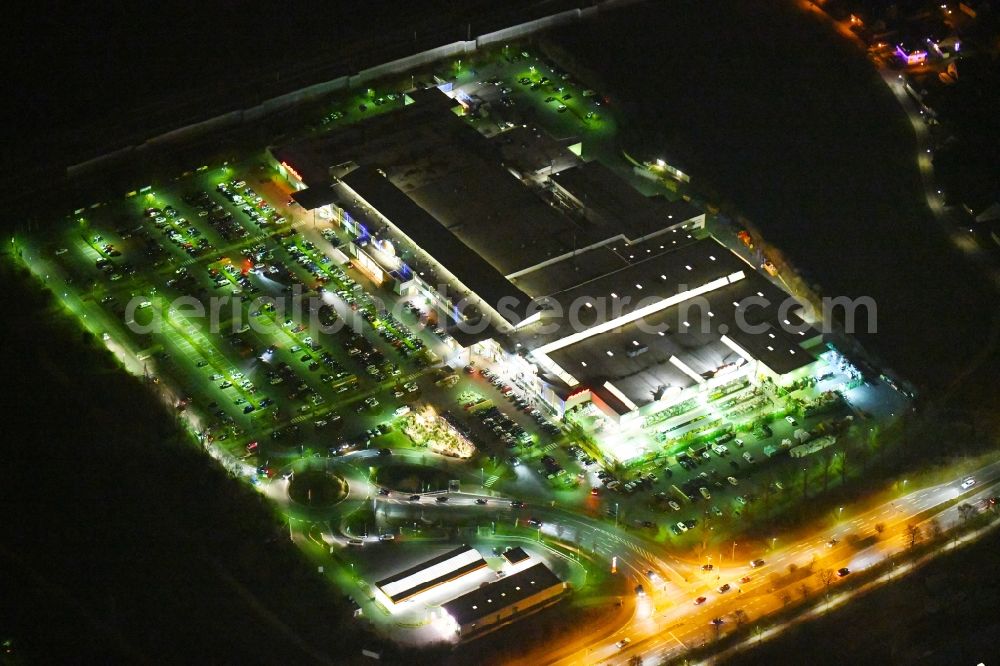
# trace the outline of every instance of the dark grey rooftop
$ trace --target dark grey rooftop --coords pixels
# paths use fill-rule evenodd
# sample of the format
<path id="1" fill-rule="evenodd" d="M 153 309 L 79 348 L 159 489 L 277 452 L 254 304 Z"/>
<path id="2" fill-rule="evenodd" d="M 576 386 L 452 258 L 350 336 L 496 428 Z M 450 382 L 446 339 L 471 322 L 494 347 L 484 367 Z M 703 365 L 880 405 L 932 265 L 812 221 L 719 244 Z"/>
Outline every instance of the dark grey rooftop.
<path id="1" fill-rule="evenodd" d="M 605 227 L 608 238 L 619 233 L 632 240 L 643 237 L 662 229 L 690 219 L 702 213 L 700 209 L 684 201 L 672 202 L 661 196 L 647 197 L 641 193 L 608 167 L 597 161 L 592 161 L 576 167 L 564 170 L 552 176 L 552 180 L 582 203 L 588 215 Z"/>
<path id="2" fill-rule="evenodd" d="M 740 271 L 747 273 L 752 272 L 750 266 L 712 238 L 696 239 L 684 239 L 677 246 L 667 243 L 649 255 L 642 252 L 626 255 L 618 268 L 592 279 L 579 282 L 570 288 L 543 292 L 558 303 L 563 313 L 567 314 L 574 308 L 579 309 L 581 323 L 586 327 L 595 320 L 587 316 L 589 312 L 606 313 L 602 320 L 613 319 L 630 313 L 638 307 L 642 307 Z M 524 333 L 529 339 L 520 341 L 531 349 L 576 331 L 564 316 L 562 326 L 539 335 L 535 329 L 528 327 Z M 586 299 L 594 302 L 594 308 L 580 308 Z M 542 268 L 535 280 L 541 282 L 548 268 Z M 620 247 L 616 252 L 620 256 L 629 249 Z"/>
<path id="3" fill-rule="evenodd" d="M 561 584 L 560 579 L 543 564 L 539 563 L 522 571 L 467 593 L 442 605 L 445 611 L 460 625 L 470 624 L 519 602 L 539 592 Z"/>
<path id="4" fill-rule="evenodd" d="M 446 229 L 432 216 L 373 167 L 360 167 L 345 176 L 342 180 L 353 191 L 388 220 L 415 244 L 433 257 L 463 284 L 493 307 L 505 299 L 520 304 L 513 310 L 522 312 L 530 299 L 483 258 Z"/>
<path id="5" fill-rule="evenodd" d="M 473 152 L 452 158 L 452 168 L 407 190 L 410 196 L 440 221 L 441 225 L 503 274 L 507 275 L 572 250 L 574 233 L 579 233 L 571 220 L 547 203 L 498 163 Z"/>
<path id="6" fill-rule="evenodd" d="M 670 387 L 685 388 L 698 381 L 669 360 L 674 356 L 696 375 L 708 380 L 723 366 L 742 363 L 740 355 L 721 340 L 724 335 L 780 375 L 812 362 L 813 356 L 799 345 L 817 334 L 810 328 L 801 335 L 785 329 L 803 322 L 790 308 L 779 314 L 779 307 L 789 296 L 713 239 L 703 239 L 635 263 L 627 269 L 555 295 L 565 315 L 573 302 L 583 298 L 604 297 L 592 308 L 578 308 L 577 325 L 567 316 L 526 327 L 517 338 L 527 349 L 537 349 L 601 322 L 631 313 L 639 307 L 741 271 L 744 277 L 707 293 L 658 311 L 639 319 L 545 352 L 555 363 L 585 386 L 606 395 L 601 388 L 607 380 L 639 407 L 653 400 Z M 740 325 L 736 303 L 741 303 L 742 320 L 755 328 Z M 552 330 L 545 330 L 542 325 L 552 325 Z M 558 378 L 548 378 L 558 385 Z"/>
<path id="7" fill-rule="evenodd" d="M 511 564 L 517 564 L 531 557 L 519 546 L 507 550 L 503 553 L 503 557 Z"/>
<path id="8" fill-rule="evenodd" d="M 338 202 L 339 198 L 335 189 L 331 184 L 311 186 L 303 190 L 299 190 L 291 194 L 291 198 L 306 210 L 312 210 L 329 204 Z"/>

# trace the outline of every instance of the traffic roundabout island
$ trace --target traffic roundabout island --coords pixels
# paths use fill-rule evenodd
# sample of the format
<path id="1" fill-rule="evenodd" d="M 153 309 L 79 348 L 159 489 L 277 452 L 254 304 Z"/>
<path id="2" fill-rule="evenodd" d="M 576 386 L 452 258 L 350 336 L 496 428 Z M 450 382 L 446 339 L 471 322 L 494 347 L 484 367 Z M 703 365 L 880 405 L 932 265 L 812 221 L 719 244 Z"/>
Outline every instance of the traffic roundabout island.
<path id="1" fill-rule="evenodd" d="M 447 489 L 449 480 L 453 475 L 444 470 L 412 464 L 398 464 L 394 463 L 379 467 L 374 474 L 373 480 L 380 486 L 401 492 L 416 493 Z"/>
<path id="2" fill-rule="evenodd" d="M 345 499 L 348 493 L 348 483 L 341 476 L 322 470 L 307 470 L 300 472 L 296 472 L 289 483 L 288 492 L 290 499 L 297 504 L 310 507 L 321 507 L 334 505 Z"/>

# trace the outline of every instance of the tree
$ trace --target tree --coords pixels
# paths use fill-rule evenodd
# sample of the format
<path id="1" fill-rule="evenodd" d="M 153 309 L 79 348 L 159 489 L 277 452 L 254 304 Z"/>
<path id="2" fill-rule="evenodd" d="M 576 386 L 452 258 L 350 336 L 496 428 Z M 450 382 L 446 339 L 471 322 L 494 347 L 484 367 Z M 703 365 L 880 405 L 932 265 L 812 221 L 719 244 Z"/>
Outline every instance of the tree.
<path id="1" fill-rule="evenodd" d="M 848 448 L 846 447 L 838 453 L 840 460 L 839 469 L 841 484 L 842 487 L 846 482 L 847 466 L 848 452 Z"/>
<path id="2" fill-rule="evenodd" d="M 799 585 L 797 590 L 801 598 L 804 600 L 808 597 L 811 592 L 811 590 L 807 584 L 804 582 Z"/>
<path id="3" fill-rule="evenodd" d="M 735 623 L 738 629 L 740 627 L 748 621 L 748 617 L 746 612 L 742 609 L 735 609 L 732 613 L 734 623 Z"/>
<path id="4" fill-rule="evenodd" d="M 966 525 L 976 514 L 976 508 L 967 503 L 963 503 L 958 506 L 958 511 L 960 519 L 963 525 Z"/>
<path id="5" fill-rule="evenodd" d="M 877 534 L 877 535 L 881 536 L 885 530 L 886 528 L 884 523 L 880 522 L 875 524 L 874 528 Z"/>
<path id="6" fill-rule="evenodd" d="M 873 458 L 877 458 L 882 450 L 879 426 L 874 426 L 869 430 L 868 442 L 868 446 Z"/>
<path id="7" fill-rule="evenodd" d="M 906 535 L 908 546 L 909 548 L 913 548 L 921 535 L 921 530 L 919 526 L 915 524 L 908 524 L 906 528 Z"/>
<path id="8" fill-rule="evenodd" d="M 935 541 L 940 539 L 943 534 L 943 530 L 939 521 L 937 518 L 932 518 L 929 522 L 927 528 L 927 534 L 930 539 Z"/>
<path id="9" fill-rule="evenodd" d="M 856 456 L 860 458 L 862 469 L 862 475 L 867 474 L 867 465 L 869 458 L 869 454 L 867 446 L 862 443 L 860 443 L 853 446 L 853 451 Z"/>
<path id="10" fill-rule="evenodd" d="M 768 475 L 765 479 L 761 489 L 762 497 L 762 502 L 764 513 L 767 514 L 770 512 L 770 500 L 772 495 L 773 477 L 774 476 Z"/>
<path id="11" fill-rule="evenodd" d="M 786 607 L 792 601 L 792 595 L 787 589 L 783 589 L 777 592 L 777 596 L 781 603 L 782 603 L 782 607 Z"/>
<path id="12" fill-rule="evenodd" d="M 831 585 L 834 580 L 835 576 L 833 569 L 825 568 L 820 570 L 818 574 L 820 582 L 823 584 L 826 594 L 828 595 L 830 585 Z"/>
<path id="13" fill-rule="evenodd" d="M 823 489 L 824 494 L 828 489 L 828 485 L 830 473 L 834 459 L 834 451 L 829 448 L 822 451 Z"/>

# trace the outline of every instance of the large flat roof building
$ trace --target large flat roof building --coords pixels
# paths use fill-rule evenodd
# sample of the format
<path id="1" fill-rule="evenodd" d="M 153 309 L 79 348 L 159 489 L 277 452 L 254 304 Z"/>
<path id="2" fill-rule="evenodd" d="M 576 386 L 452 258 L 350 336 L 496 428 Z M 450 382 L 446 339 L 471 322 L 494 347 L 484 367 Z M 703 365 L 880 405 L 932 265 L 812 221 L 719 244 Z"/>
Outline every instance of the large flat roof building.
<path id="1" fill-rule="evenodd" d="M 398 604 L 413 598 L 438 586 L 451 582 L 487 567 L 487 563 L 476 549 L 468 546 L 462 546 L 378 581 L 374 585 L 391 604 Z"/>
<path id="2" fill-rule="evenodd" d="M 704 211 L 683 200 L 671 201 L 662 196 L 645 196 L 600 162 L 593 161 L 553 174 L 550 178 L 558 192 L 580 207 L 585 217 L 593 223 L 604 227 L 608 236 L 620 234 L 626 239 L 635 240 L 656 234 L 675 224 L 704 216 Z"/>
<path id="3" fill-rule="evenodd" d="M 421 295 L 438 310 L 453 362 L 503 363 L 505 377 L 540 398 L 558 414 L 588 400 L 619 424 L 725 382 L 735 375 L 792 379 L 816 361 L 810 349 L 822 336 L 802 320 L 800 304 L 739 255 L 705 233 L 705 212 L 688 202 L 646 195 L 601 162 L 583 163 L 536 127 L 521 127 L 488 139 L 454 109 L 459 105 L 437 90 L 413 92 L 411 103 L 323 137 L 272 150 L 273 156 L 300 190 L 292 197 L 304 205 L 329 207 L 326 218 L 348 230 L 353 241 L 345 249 L 360 272 L 403 295 Z"/>
<path id="4" fill-rule="evenodd" d="M 525 614 L 539 609 L 552 602 L 564 592 L 567 586 L 544 564 L 539 563 L 521 571 L 467 593 L 443 604 L 441 608 L 457 633 L 463 638 L 519 618 Z"/>

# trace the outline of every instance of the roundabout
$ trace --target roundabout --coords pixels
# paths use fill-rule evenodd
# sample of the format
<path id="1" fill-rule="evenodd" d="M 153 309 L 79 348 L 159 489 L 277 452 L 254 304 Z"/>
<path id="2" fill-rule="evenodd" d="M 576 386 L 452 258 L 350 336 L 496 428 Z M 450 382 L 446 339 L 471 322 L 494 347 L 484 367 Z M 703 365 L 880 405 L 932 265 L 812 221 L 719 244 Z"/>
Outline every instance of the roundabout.
<path id="1" fill-rule="evenodd" d="M 301 506 L 317 508 L 334 506 L 344 500 L 348 494 L 348 483 L 343 477 L 323 470 L 305 470 L 294 475 L 288 486 L 288 495 L 291 501 Z"/>

